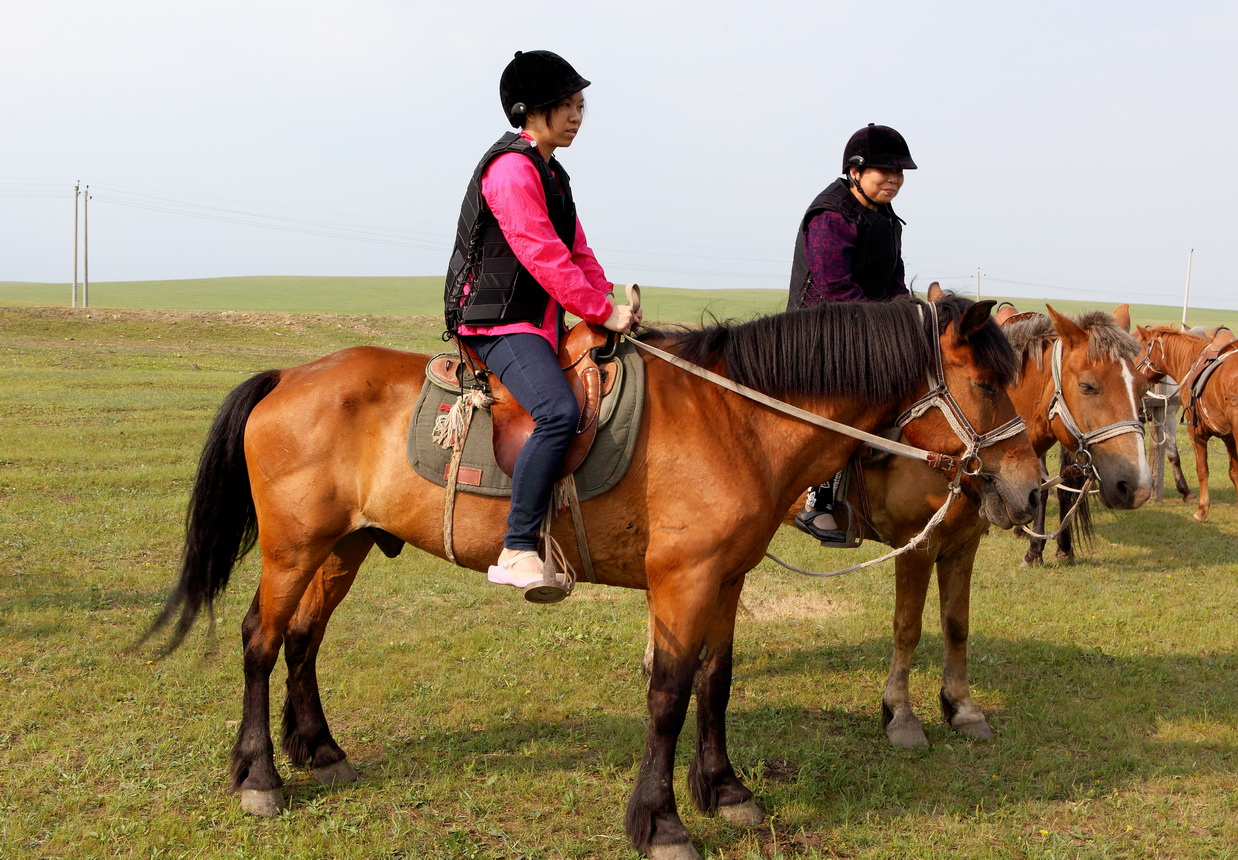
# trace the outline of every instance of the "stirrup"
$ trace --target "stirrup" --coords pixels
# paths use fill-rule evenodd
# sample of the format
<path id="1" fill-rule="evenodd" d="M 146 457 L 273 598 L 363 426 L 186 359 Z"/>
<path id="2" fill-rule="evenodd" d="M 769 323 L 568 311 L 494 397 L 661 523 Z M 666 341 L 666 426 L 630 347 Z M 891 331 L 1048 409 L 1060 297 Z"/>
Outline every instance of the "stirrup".
<path id="1" fill-rule="evenodd" d="M 794 518 L 793 524 L 798 529 L 817 539 L 825 547 L 847 545 L 847 533 L 841 529 L 824 529 L 815 525 L 814 520 L 821 512 L 814 510 L 801 510 Z"/>

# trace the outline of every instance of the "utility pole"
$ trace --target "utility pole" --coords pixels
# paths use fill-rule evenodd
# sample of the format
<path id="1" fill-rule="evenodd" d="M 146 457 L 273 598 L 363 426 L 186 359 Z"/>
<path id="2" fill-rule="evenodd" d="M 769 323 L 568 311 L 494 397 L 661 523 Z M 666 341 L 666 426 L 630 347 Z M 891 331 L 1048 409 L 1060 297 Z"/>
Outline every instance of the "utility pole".
<path id="1" fill-rule="evenodd" d="M 1188 251 L 1188 261 L 1186 283 L 1184 293 L 1182 320 L 1183 327 L 1186 328 L 1187 316 L 1187 311 L 1189 299 L 1189 292 L 1191 273 L 1191 267 L 1193 255 L 1193 248 Z"/>
<path id="2" fill-rule="evenodd" d="M 83 205 L 83 273 L 82 308 L 89 308 L 88 290 L 89 286 L 89 261 L 88 238 L 88 204 L 90 197 L 88 184 L 84 190 Z"/>
<path id="3" fill-rule="evenodd" d="M 981 272 L 979 268 L 977 268 L 976 273 L 976 300 L 980 302 L 981 294 Z"/>
<path id="4" fill-rule="evenodd" d="M 73 243 L 73 275 L 71 299 L 71 308 L 77 308 L 78 286 L 78 227 L 79 223 L 78 208 L 80 193 L 80 180 L 75 184 L 74 193 L 74 220 Z"/>

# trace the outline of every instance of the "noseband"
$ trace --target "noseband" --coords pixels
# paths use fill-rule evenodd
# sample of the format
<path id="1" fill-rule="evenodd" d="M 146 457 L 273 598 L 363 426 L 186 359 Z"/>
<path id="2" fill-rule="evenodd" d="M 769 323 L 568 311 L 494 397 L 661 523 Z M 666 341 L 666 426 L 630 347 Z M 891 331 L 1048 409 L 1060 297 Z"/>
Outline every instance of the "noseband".
<path id="1" fill-rule="evenodd" d="M 1049 420 L 1059 417 L 1067 431 L 1075 440 L 1074 464 L 1085 476 L 1099 478 L 1094 466 L 1089 446 L 1129 433 L 1139 433 L 1142 437 L 1145 432 L 1144 424 L 1136 419 L 1123 420 L 1086 432 L 1082 430 L 1067 406 L 1062 390 L 1062 341 L 1059 337 L 1054 343 L 1052 354 L 1052 372 L 1054 383 L 1054 394 L 1048 412 Z M 1150 346 L 1146 360 L 1155 369 L 1150 363 Z"/>
<path id="2" fill-rule="evenodd" d="M 902 428 L 934 407 L 940 409 L 956 436 L 965 445 L 965 452 L 960 461 L 960 471 L 962 475 L 973 476 L 980 474 L 982 467 L 980 451 L 997 443 L 1013 437 L 1024 431 L 1025 423 L 1021 416 L 1017 416 L 996 428 L 984 434 L 977 433 L 946 385 L 940 335 L 933 338 L 933 360 L 928 369 L 928 391 L 899 416 L 895 425 Z M 938 308 L 930 302 L 928 306 L 934 333 L 938 331 Z"/>

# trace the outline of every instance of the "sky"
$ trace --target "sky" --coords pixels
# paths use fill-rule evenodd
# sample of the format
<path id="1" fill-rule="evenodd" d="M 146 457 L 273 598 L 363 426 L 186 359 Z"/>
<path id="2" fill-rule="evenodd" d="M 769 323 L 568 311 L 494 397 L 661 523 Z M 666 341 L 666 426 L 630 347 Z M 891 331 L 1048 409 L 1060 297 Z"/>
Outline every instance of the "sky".
<path id="1" fill-rule="evenodd" d="M 74 184 L 88 185 L 91 282 L 259 275 L 439 275 L 445 271 L 464 188 L 481 154 L 507 127 L 498 98 L 499 74 L 516 50 L 553 49 L 590 79 L 584 128 L 571 148 L 560 150 L 590 244 L 613 281 L 688 288 L 787 288 L 796 225 L 813 197 L 837 176 L 846 139 L 869 121 L 902 131 L 917 162 L 894 206 L 903 218 L 906 273 L 922 291 L 931 280 L 968 294 L 1079 299 L 1107 309 L 1124 302 L 1181 305 L 1188 286 L 1192 306 L 1238 309 L 1235 193 L 1238 189 L 1238 5 L 1229 0 L 1176 4 L 1099 0 L 1024 2 L 782 2 L 512 2 L 422 0 L 44 0 L 7 4 L 0 40 L 0 281 L 70 282 L 73 264 Z"/>

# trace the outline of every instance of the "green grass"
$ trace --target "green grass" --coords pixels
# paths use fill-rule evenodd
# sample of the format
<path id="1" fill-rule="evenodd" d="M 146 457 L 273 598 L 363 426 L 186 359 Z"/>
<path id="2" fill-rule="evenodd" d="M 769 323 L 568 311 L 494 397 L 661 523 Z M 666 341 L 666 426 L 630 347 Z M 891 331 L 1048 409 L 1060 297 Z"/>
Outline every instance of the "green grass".
<path id="1" fill-rule="evenodd" d="M 442 313 L 442 277 L 241 277 L 187 280 L 91 283 L 89 300 L 93 308 L 200 310 L 266 312 L 375 314 L 406 314 L 437 317 Z M 642 290 L 648 320 L 697 322 L 706 317 L 741 318 L 785 309 L 786 291 L 754 289 L 706 291 L 652 286 Z M 69 306 L 71 285 L 16 282 L 0 282 L 0 306 Z M 1169 324 L 1181 319 L 1181 308 L 1149 305 L 1131 305 L 1132 320 L 1140 324 Z M 1191 309 L 1190 324 L 1213 326 L 1225 324 L 1238 328 L 1238 312 L 1208 309 Z M 1054 300 L 1053 305 L 1059 312 L 1072 313 L 1098 308 L 1111 311 L 1113 306 L 1089 301 Z M 1021 310 L 1043 310 L 1045 302 L 1026 299 L 1011 299 Z"/>
<path id="2" fill-rule="evenodd" d="M 536 608 L 474 574 L 410 550 L 392 561 L 374 553 L 331 625 L 319 665 L 325 703 L 335 734 L 362 774 L 357 785 L 324 788 L 277 756 L 291 802 L 289 813 L 272 822 L 246 817 L 224 787 L 242 690 L 237 628 L 258 580 L 255 560 L 242 563 L 221 606 L 214 645 L 203 628 L 166 661 L 127 649 L 155 615 L 176 573 L 185 502 L 205 430 L 224 395 L 251 371 L 298 363 L 336 348 L 363 343 L 436 349 L 438 320 L 390 315 L 69 310 L 0 307 L 0 704 L 0 857 L 631 858 L 621 823 L 644 736 L 645 603 L 639 593 L 585 586 L 563 605 Z M 981 544 L 974 587 L 971 662 L 974 692 L 999 736 L 992 744 L 963 741 L 938 721 L 936 700 L 942 644 L 932 606 L 910 688 L 933 746 L 912 754 L 888 748 L 880 727 L 880 696 L 888 659 L 893 584 L 888 567 L 831 580 L 808 580 L 764 563 L 751 575 L 739 627 L 729 738 L 732 757 L 772 818 L 772 828 L 750 833 L 692 810 L 683 782 L 694 730 L 685 728 L 676 777 L 681 810 L 698 846 L 715 858 L 1238 857 L 1238 693 L 1235 689 L 1238 512 L 1218 445 L 1213 447 L 1213 523 L 1198 525 L 1178 500 L 1097 516 L 1098 540 L 1078 566 L 1020 570 L 1021 543 L 1001 532 Z M 881 551 L 825 552 L 786 529 L 771 549 L 791 563 L 830 569 Z"/>

